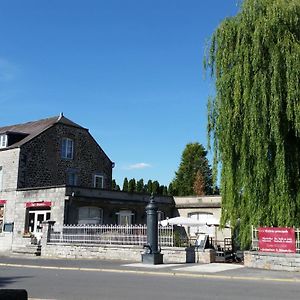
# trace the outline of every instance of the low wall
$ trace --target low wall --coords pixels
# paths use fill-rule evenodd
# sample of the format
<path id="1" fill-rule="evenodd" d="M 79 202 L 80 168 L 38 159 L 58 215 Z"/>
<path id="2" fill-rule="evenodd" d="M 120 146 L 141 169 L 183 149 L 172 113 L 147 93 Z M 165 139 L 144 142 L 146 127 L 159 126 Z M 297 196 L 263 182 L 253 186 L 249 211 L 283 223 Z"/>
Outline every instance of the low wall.
<path id="1" fill-rule="evenodd" d="M 65 244 L 61 243 L 57 244 L 53 243 L 48 243 L 42 246 L 41 256 L 44 257 L 67 258 L 74 259 L 91 259 L 114 260 L 134 261 L 141 262 L 141 255 L 144 251 L 142 247 L 138 246 L 125 246 L 121 245 L 115 246 L 82 245 L 74 244 Z M 193 263 L 191 262 L 208 263 L 213 262 L 214 256 L 213 251 L 208 249 L 204 251 L 197 252 L 194 247 L 187 248 L 171 247 L 164 247 L 161 252 L 164 256 L 163 259 L 164 263 Z"/>
<path id="2" fill-rule="evenodd" d="M 0 253 L 5 252 L 3 253 L 10 251 L 12 247 L 12 233 L 9 233 L 3 232 L 1 233 L 0 234 Z"/>
<path id="3" fill-rule="evenodd" d="M 244 252 L 244 265 L 247 267 L 263 269 L 274 270 L 295 271 L 300 272 L 300 254 L 285 254 L 275 253 L 253 252 L 249 252 Z"/>

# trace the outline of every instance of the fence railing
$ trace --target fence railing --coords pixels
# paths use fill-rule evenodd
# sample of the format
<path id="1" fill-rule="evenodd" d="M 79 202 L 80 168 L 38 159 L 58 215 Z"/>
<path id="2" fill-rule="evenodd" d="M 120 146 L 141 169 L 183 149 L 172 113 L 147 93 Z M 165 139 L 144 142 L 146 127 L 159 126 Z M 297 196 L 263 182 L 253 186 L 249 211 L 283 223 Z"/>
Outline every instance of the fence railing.
<path id="1" fill-rule="evenodd" d="M 49 242 L 56 243 L 67 243 L 88 244 L 111 245 L 137 245 L 142 246 L 147 243 L 147 225 L 130 225 L 126 226 L 112 225 L 64 225 L 61 232 L 50 231 Z M 167 226 L 165 227 L 159 226 L 159 246 L 167 246 L 174 247 L 173 226 Z"/>
<path id="2" fill-rule="evenodd" d="M 259 251 L 259 243 L 258 232 L 258 228 L 256 228 L 252 226 L 252 240 L 251 249 L 257 251 Z M 296 228 L 294 229 L 295 233 L 295 237 L 296 249 L 296 253 L 300 253 L 300 228 Z"/>

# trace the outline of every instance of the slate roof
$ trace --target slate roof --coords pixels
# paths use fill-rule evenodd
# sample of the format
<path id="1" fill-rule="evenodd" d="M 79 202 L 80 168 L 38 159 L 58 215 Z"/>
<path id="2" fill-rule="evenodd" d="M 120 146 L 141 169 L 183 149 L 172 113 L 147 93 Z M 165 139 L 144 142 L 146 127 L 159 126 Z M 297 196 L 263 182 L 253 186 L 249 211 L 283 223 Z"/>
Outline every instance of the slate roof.
<path id="1" fill-rule="evenodd" d="M 62 115 L 59 116 L 56 116 L 45 119 L 29 122 L 23 124 L 9 125 L 11 126 L 0 127 L 0 134 L 22 134 L 26 136 L 26 137 L 10 146 L 2 149 L 0 151 L 3 150 L 20 147 L 22 145 L 31 140 L 49 128 L 56 124 L 62 124 L 83 129 L 88 130 L 68 119 Z"/>

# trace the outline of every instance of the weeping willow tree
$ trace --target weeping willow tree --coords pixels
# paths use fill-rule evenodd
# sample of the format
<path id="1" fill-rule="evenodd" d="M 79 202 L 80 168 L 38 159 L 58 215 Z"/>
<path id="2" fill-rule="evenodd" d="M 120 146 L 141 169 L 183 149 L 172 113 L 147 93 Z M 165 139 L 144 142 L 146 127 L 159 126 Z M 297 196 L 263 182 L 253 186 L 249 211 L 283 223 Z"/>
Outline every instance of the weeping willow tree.
<path id="1" fill-rule="evenodd" d="M 242 247 L 249 245 L 251 225 L 258 226 L 300 226 L 300 58 L 300 0 L 245 0 L 236 16 L 226 19 L 221 23 L 212 36 L 205 62 L 205 67 L 210 70 L 216 86 L 216 95 L 208 101 L 208 126 L 209 142 L 214 151 L 214 178 L 221 168 L 222 223 L 230 221 L 233 226 L 240 224 L 239 234 Z"/>

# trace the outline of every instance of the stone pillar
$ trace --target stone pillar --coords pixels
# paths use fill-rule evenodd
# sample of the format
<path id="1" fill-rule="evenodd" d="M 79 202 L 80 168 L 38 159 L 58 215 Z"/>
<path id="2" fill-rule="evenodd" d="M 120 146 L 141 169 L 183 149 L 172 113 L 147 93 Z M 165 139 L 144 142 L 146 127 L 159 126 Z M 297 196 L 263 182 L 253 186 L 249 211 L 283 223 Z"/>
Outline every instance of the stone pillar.
<path id="1" fill-rule="evenodd" d="M 50 234 L 54 224 L 55 224 L 55 221 L 51 221 L 50 220 L 42 222 L 42 233 L 41 244 L 42 248 L 47 246 L 47 243 L 50 239 Z"/>

